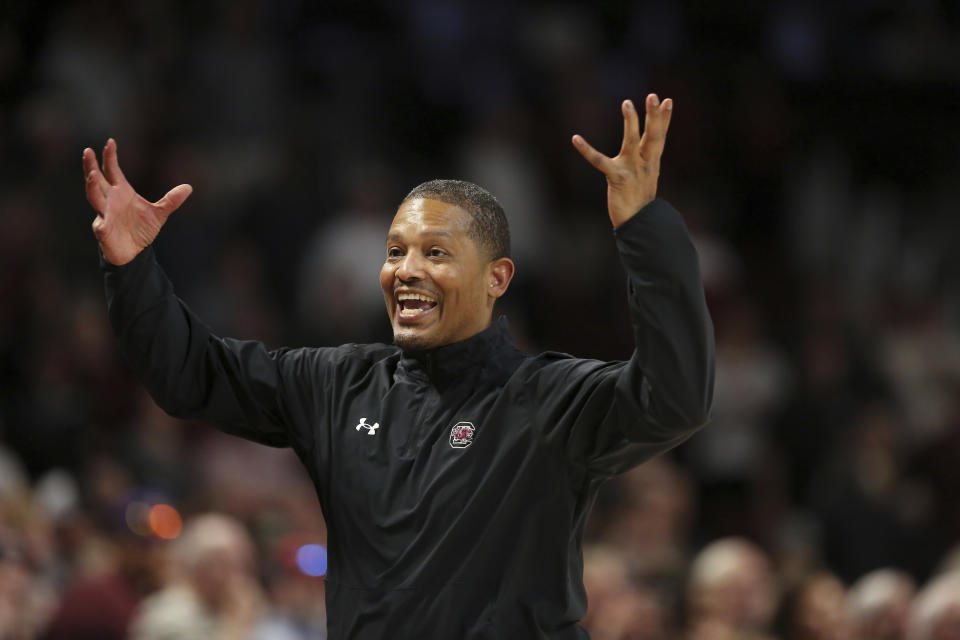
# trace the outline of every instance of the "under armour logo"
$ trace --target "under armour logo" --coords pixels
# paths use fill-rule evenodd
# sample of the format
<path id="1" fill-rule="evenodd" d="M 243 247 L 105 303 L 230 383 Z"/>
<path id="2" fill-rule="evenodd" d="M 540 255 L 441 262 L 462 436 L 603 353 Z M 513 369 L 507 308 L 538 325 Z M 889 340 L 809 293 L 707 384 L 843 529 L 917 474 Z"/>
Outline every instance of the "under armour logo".
<path id="1" fill-rule="evenodd" d="M 357 432 L 362 428 L 367 429 L 367 435 L 375 435 L 376 430 L 380 427 L 379 423 L 375 423 L 372 425 L 366 424 L 366 418 L 361 418 L 359 423 L 356 427 Z"/>

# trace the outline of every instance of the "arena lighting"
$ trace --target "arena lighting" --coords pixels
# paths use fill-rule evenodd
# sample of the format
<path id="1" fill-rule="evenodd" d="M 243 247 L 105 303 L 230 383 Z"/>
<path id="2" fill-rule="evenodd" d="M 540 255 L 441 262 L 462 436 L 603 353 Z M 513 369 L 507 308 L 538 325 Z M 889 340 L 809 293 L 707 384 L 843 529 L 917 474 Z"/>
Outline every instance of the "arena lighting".
<path id="1" fill-rule="evenodd" d="M 176 538 L 180 534 L 182 527 L 182 518 L 176 509 L 170 505 L 162 504 L 157 504 L 149 509 L 148 521 L 151 532 L 158 537 L 167 540 Z"/>
<path id="2" fill-rule="evenodd" d="M 306 544 L 298 548 L 296 555 L 296 563 L 301 572 L 308 576 L 317 577 L 325 575 L 327 568 L 327 551 L 325 547 L 319 544 Z"/>

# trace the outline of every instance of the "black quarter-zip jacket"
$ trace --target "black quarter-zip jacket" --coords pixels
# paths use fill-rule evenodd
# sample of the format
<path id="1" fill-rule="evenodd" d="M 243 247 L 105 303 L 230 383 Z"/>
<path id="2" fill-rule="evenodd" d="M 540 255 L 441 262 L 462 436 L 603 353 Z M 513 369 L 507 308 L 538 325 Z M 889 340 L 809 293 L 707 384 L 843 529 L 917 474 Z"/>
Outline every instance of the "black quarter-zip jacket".
<path id="1" fill-rule="evenodd" d="M 549 352 L 533 357 L 514 348 L 503 320 L 464 341 L 421 352 L 407 352 L 388 344 L 351 344 L 333 348 L 267 349 L 262 343 L 217 337 L 179 301 L 149 248 L 121 268 L 103 262 L 109 313 L 124 356 L 162 408 L 178 417 L 207 420 L 227 432 L 272 446 L 292 446 L 313 480 L 328 527 L 327 609 L 329 638 L 411 640 L 567 639 L 588 637 L 577 622 L 585 612 L 581 544 L 584 523 L 602 481 L 682 442 L 707 420 L 713 394 L 714 342 L 695 253 L 679 213 L 659 198 L 614 231 L 628 281 L 628 301 L 637 345 L 629 362 L 605 362 Z"/>

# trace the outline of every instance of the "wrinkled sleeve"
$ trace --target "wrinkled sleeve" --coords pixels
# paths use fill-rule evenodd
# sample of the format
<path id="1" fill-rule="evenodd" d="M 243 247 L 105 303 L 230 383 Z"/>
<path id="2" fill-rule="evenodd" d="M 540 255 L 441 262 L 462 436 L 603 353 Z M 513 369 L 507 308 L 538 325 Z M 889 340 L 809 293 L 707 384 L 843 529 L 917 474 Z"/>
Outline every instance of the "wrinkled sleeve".
<path id="1" fill-rule="evenodd" d="M 560 357 L 542 367 L 535 380 L 538 415 L 544 420 L 542 427 L 550 439 L 564 447 L 566 455 L 573 464 L 595 475 L 617 474 L 683 442 L 708 421 L 713 396 L 715 347 L 712 323 L 706 305 L 697 255 L 680 214 L 667 202 L 658 198 L 616 229 L 615 238 L 628 281 L 628 302 L 636 345 L 629 362 L 607 362 Z"/>
<path id="2" fill-rule="evenodd" d="M 159 406 L 173 416 L 208 422 L 229 433 L 272 446 L 311 446 L 309 430 L 296 428 L 307 423 L 305 402 L 310 395 L 303 390 L 323 383 L 324 354 L 322 349 L 269 349 L 261 342 L 223 338 L 216 335 L 176 296 L 171 283 L 157 262 L 152 248 L 148 247 L 126 266 L 113 266 L 101 258 L 110 321 L 117 338 L 122 356 L 140 379 Z"/>

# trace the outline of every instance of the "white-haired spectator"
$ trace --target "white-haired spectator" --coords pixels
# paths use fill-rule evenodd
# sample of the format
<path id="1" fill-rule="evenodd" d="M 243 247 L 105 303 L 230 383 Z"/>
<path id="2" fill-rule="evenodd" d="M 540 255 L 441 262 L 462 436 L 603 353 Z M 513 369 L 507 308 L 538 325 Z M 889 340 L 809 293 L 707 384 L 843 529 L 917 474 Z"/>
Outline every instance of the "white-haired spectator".
<path id="1" fill-rule="evenodd" d="M 906 624 L 911 604 L 916 592 L 916 586 L 912 577 L 903 571 L 887 568 L 883 568 L 867 573 L 856 581 L 849 589 L 847 599 L 847 612 L 853 629 L 853 637 L 859 640 L 904 640 L 906 633 Z"/>
<path id="2" fill-rule="evenodd" d="M 687 593 L 689 638 L 693 640 L 730 638 L 749 639 L 767 638 L 778 600 L 777 590 L 766 553 L 755 544 L 743 538 L 729 537 L 715 541 L 702 549 L 693 561 Z"/>
<path id="3" fill-rule="evenodd" d="M 922 589 L 916 598 L 907 622 L 907 640 L 954 640 L 960 637 L 960 572 L 951 572 L 935 578 Z"/>

